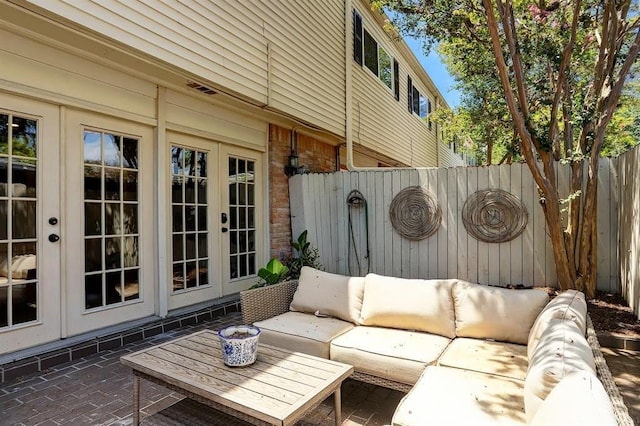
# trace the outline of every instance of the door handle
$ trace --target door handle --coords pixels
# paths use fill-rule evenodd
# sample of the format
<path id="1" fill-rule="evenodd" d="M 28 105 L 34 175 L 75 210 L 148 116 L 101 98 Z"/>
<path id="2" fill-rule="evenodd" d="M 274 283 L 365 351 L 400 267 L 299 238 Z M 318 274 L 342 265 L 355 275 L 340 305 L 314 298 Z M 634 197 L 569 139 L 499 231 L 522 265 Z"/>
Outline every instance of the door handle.
<path id="1" fill-rule="evenodd" d="M 224 224 L 226 224 L 228 220 L 227 214 L 225 213 L 221 213 L 221 222 Z"/>
<path id="2" fill-rule="evenodd" d="M 221 229 L 222 233 L 224 233 L 228 232 L 228 228 L 226 227 L 222 227 Z"/>
<path id="3" fill-rule="evenodd" d="M 48 236 L 48 240 L 53 243 L 54 243 L 60 240 L 60 237 L 56 234 L 51 234 Z"/>

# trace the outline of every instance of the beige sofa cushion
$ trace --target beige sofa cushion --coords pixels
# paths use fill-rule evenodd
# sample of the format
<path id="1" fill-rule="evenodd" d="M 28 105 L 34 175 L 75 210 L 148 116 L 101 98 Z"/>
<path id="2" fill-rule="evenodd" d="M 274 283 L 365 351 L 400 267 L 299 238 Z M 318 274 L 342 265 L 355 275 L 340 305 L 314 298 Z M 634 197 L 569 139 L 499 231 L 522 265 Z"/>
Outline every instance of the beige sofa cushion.
<path id="1" fill-rule="evenodd" d="M 532 426 L 563 425 L 584 426 L 588 425 L 607 426 L 614 426 L 618 424 L 613 410 L 611 402 L 602 384 L 595 375 L 587 371 L 580 371 L 569 374 L 560 381 L 540 406 L 530 424 Z"/>
<path id="2" fill-rule="evenodd" d="M 317 317 L 311 314 L 296 312 L 287 312 L 285 313 L 253 324 L 261 329 L 259 343 L 271 345 L 328 359 L 329 358 L 330 342 L 336 337 L 355 327 L 351 323 L 337 319 Z"/>
<path id="3" fill-rule="evenodd" d="M 297 288 L 290 306 L 290 310 L 315 314 L 321 316 L 331 316 L 357 324 L 360 316 L 364 286 L 364 277 L 351 277 L 324 272 L 304 265 L 301 271 Z"/>
<path id="4" fill-rule="evenodd" d="M 540 405 L 559 382 L 570 373 L 576 371 L 586 371 L 596 374 L 594 358 L 592 351 L 582 332 L 573 320 L 552 319 L 542 335 L 533 355 L 529 361 L 529 368 L 525 383 L 524 397 L 527 417 L 529 421 L 533 418 Z"/>
<path id="5" fill-rule="evenodd" d="M 365 278 L 365 289 L 360 321 L 364 325 L 423 331 L 451 338 L 455 337 L 455 320 L 451 289 L 456 280 L 436 280 L 406 279 L 382 276 L 374 274 L 368 274 Z"/>
<path id="6" fill-rule="evenodd" d="M 456 335 L 460 337 L 468 337 L 484 339 L 491 339 L 520 344 L 527 344 L 530 330 L 536 318 L 548 301 L 548 294 L 542 290 L 532 289 L 519 290 L 491 287 L 459 281 L 453 287 L 453 297 L 455 305 L 455 316 Z"/>
<path id="7" fill-rule="evenodd" d="M 392 421 L 393 426 L 454 425 L 474 426 L 485 425 L 526 425 L 522 396 L 523 392 L 523 382 L 518 380 L 447 367 L 428 366 L 414 388 L 402 399 L 393 416 Z"/>
<path id="8" fill-rule="evenodd" d="M 584 335 L 586 331 L 587 304 L 584 293 L 574 290 L 568 290 L 561 293 L 548 303 L 536 319 L 531 329 L 528 340 L 528 357 L 531 358 L 540 338 L 544 331 L 549 325 L 550 319 L 569 319 L 575 322 Z"/>
<path id="9" fill-rule="evenodd" d="M 448 346 L 438 361 L 438 365 L 459 368 L 499 376 L 503 376 L 521 380 L 525 379 L 528 366 L 526 346 L 509 343 L 466 338 L 455 338 Z"/>
<path id="10" fill-rule="evenodd" d="M 330 359 L 352 365 L 355 370 L 392 380 L 408 384 L 414 384 L 428 364 L 434 363 L 450 341 L 450 339 L 432 334 L 395 329 L 363 326 L 358 326 L 331 341 Z"/>

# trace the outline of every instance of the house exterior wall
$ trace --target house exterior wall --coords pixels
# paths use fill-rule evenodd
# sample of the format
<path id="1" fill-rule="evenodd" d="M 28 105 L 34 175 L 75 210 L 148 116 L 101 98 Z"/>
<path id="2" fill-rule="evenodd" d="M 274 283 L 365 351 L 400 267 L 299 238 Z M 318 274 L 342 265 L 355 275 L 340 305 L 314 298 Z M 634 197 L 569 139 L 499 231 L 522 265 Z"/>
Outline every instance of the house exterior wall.
<path id="1" fill-rule="evenodd" d="M 197 82 L 240 97 L 256 105 L 276 110 L 339 135 L 344 135 L 344 15 L 342 2 L 338 0 L 318 2 L 271 1 L 243 2 L 224 0 L 203 3 L 192 0 L 176 2 L 143 1 L 131 2 L 89 0 L 81 2 L 68 2 L 60 0 L 28 0 L 27 5 L 31 8 L 61 17 L 76 25 L 80 25 L 121 44 L 125 49 L 138 51 L 192 76 Z"/>

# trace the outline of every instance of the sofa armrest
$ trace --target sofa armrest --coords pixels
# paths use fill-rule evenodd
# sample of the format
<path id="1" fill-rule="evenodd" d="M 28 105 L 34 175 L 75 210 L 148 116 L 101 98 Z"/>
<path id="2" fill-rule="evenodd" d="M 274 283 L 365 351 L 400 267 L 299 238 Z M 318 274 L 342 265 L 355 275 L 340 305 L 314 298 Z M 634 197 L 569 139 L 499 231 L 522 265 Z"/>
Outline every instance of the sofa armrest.
<path id="1" fill-rule="evenodd" d="M 244 324 L 253 324 L 254 322 L 264 320 L 289 311 L 292 299 L 298 284 L 298 280 L 292 280 L 268 286 L 248 290 L 240 292 L 241 307 Z"/>
<path id="2" fill-rule="evenodd" d="M 587 314 L 587 340 L 592 350 L 597 371 L 597 375 L 604 387 L 611 401 L 616 418 L 619 426 L 632 426 L 634 422 L 629 415 L 628 410 L 618 389 L 615 383 L 612 375 L 603 356 L 591 318 Z"/>

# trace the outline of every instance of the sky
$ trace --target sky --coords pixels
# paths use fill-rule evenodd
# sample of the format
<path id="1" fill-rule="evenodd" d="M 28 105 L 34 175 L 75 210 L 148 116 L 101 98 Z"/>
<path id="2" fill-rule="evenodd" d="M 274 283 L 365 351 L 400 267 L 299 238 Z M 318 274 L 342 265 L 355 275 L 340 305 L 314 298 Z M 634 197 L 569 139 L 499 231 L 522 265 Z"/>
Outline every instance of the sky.
<path id="1" fill-rule="evenodd" d="M 427 72 L 436 86 L 440 91 L 450 107 L 455 109 L 460 103 L 460 92 L 452 88 L 454 84 L 454 79 L 448 73 L 445 66 L 440 60 L 439 55 L 433 49 L 428 56 L 424 54 L 420 40 L 408 37 L 404 37 L 405 41 L 423 67 Z"/>

